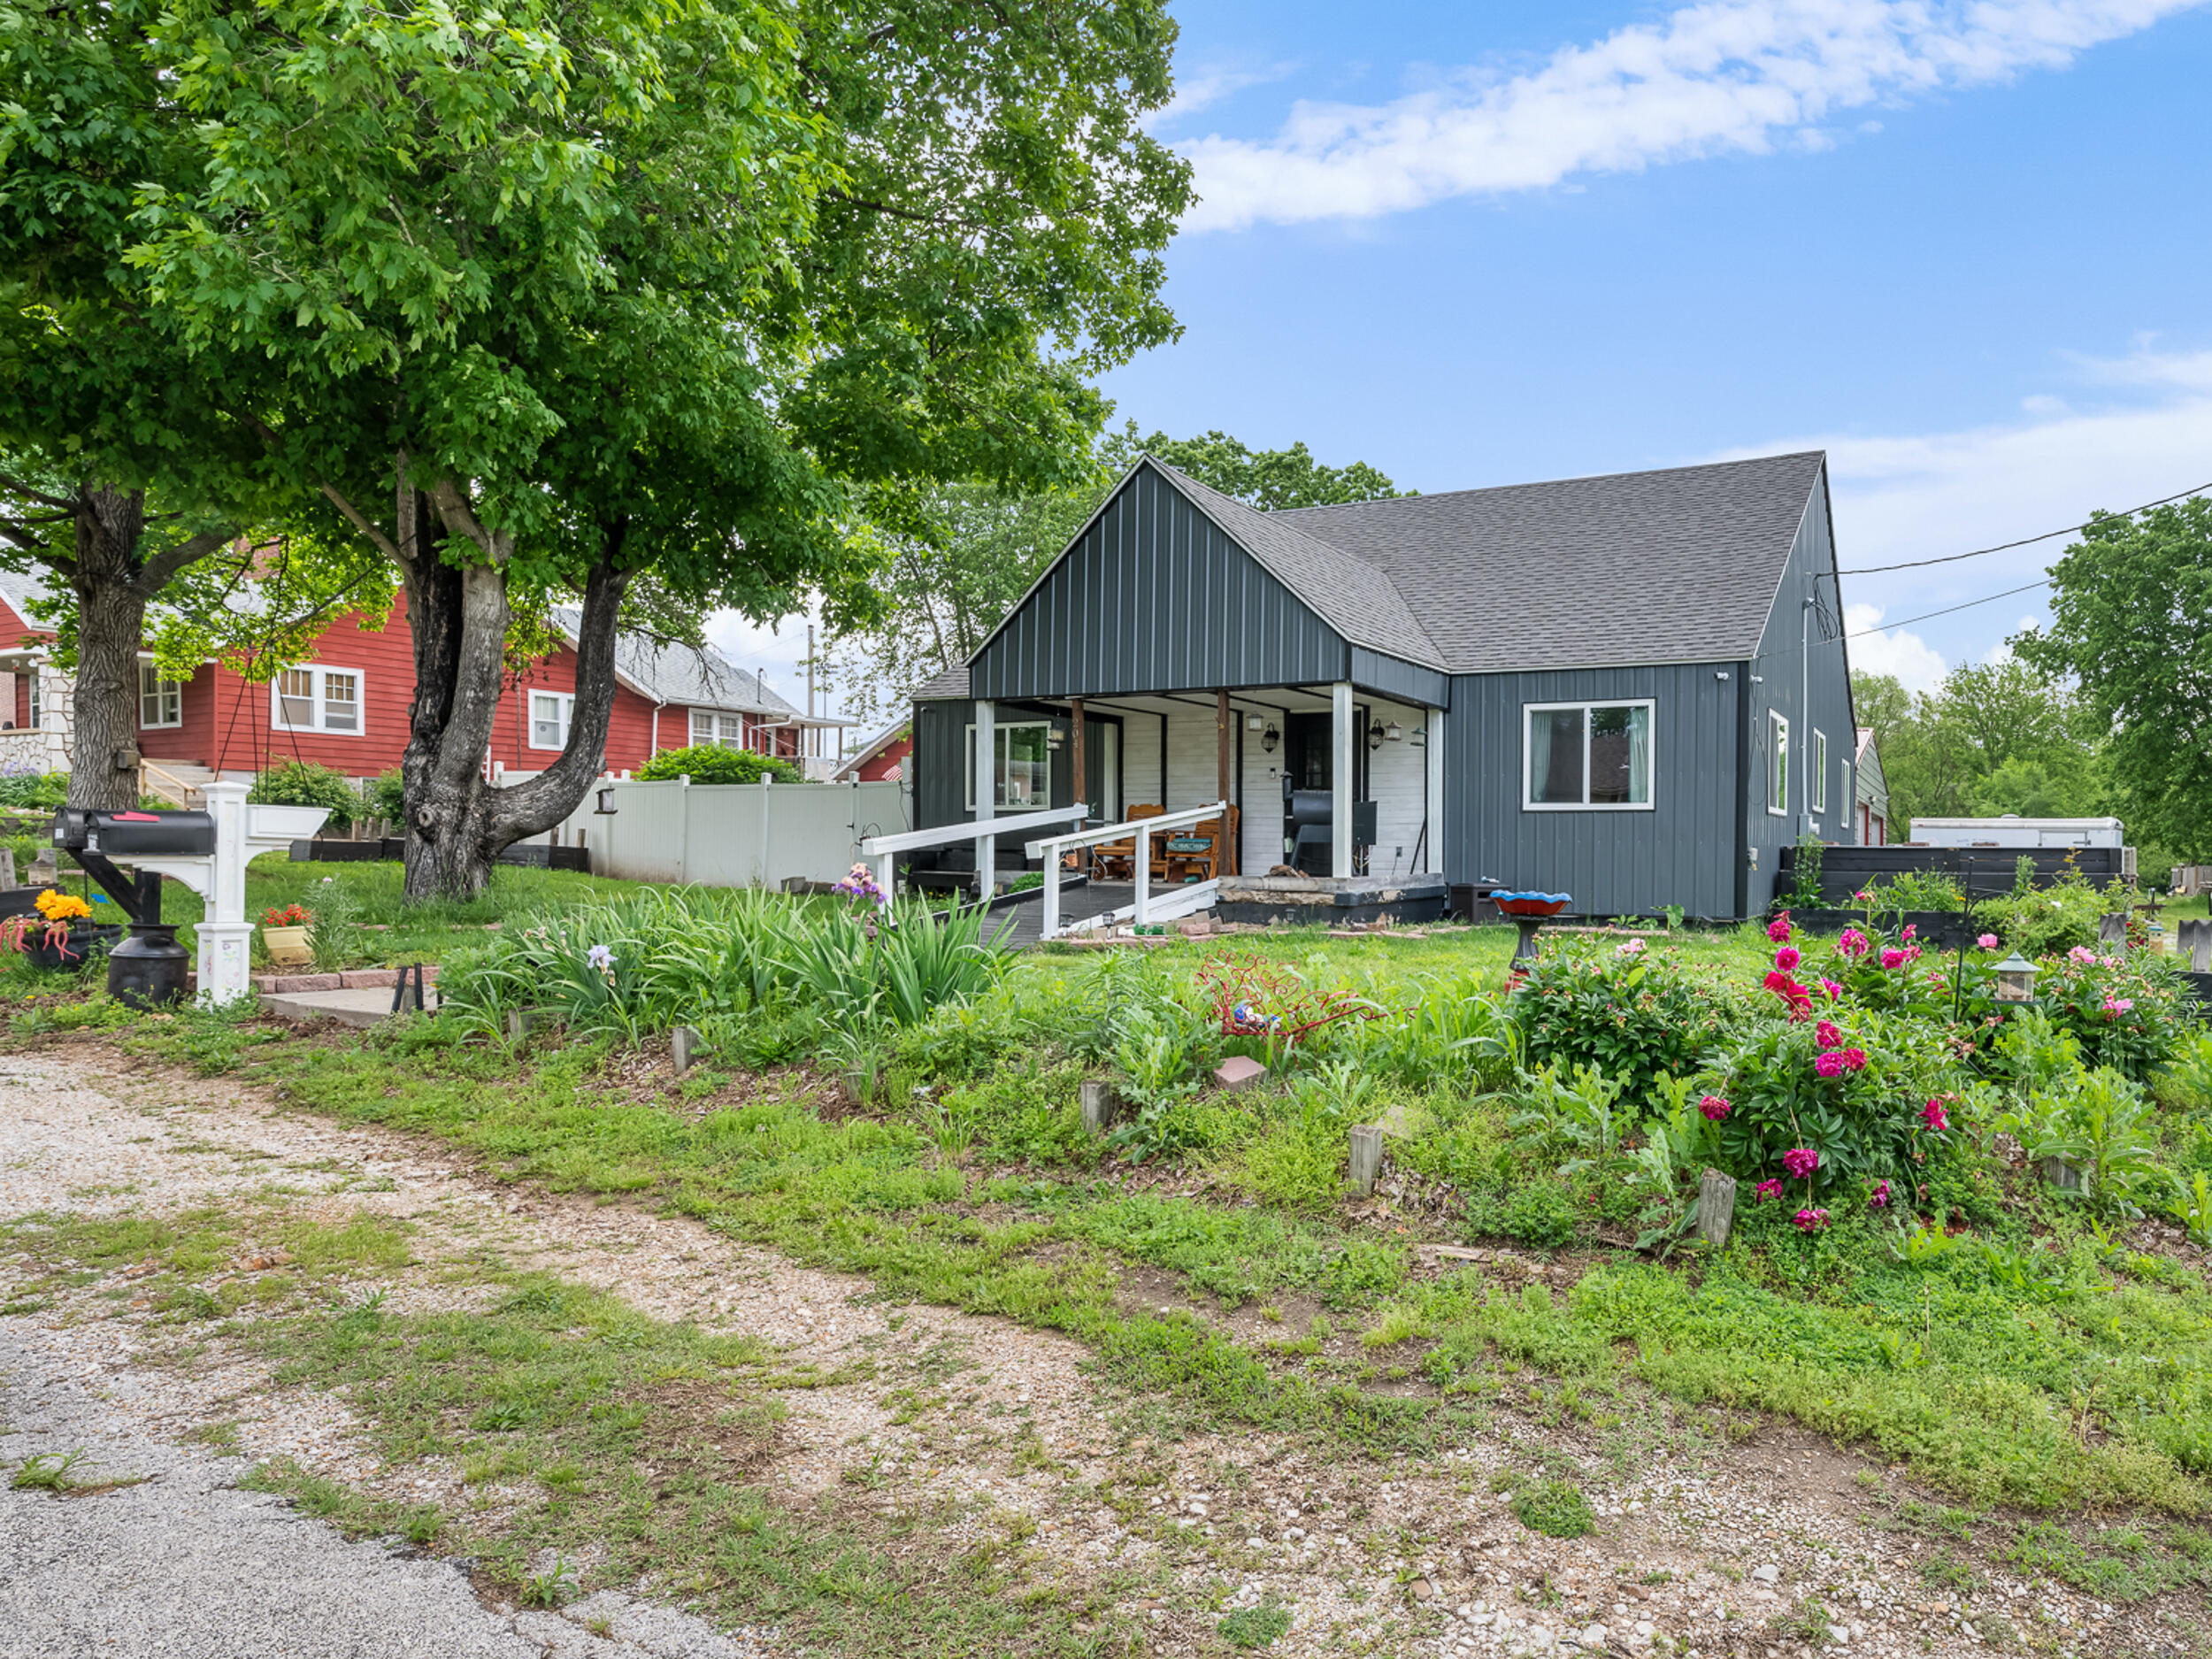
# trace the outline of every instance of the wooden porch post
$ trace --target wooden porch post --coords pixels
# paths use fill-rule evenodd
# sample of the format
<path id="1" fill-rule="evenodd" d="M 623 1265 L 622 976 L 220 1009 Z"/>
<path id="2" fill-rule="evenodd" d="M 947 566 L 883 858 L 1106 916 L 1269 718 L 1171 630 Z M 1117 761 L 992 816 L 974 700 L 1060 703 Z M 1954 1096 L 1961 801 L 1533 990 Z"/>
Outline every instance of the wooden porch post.
<path id="1" fill-rule="evenodd" d="M 1084 699 L 1078 695 L 1071 699 L 1072 787 L 1071 803 L 1092 804 L 1087 795 L 1087 757 Z"/>
<path id="2" fill-rule="evenodd" d="M 1353 687 L 1349 682 L 1337 682 L 1332 687 L 1333 792 L 1332 812 L 1332 876 L 1337 879 L 1348 879 L 1354 873 L 1353 823 L 1355 746 Z"/>
<path id="3" fill-rule="evenodd" d="M 1217 799 L 1226 803 L 1234 801 L 1234 716 L 1228 690 L 1217 690 Z M 1220 833 L 1223 844 L 1216 865 L 1220 874 L 1237 874 L 1236 838 L 1230 836 L 1228 813 L 1224 809 Z"/>

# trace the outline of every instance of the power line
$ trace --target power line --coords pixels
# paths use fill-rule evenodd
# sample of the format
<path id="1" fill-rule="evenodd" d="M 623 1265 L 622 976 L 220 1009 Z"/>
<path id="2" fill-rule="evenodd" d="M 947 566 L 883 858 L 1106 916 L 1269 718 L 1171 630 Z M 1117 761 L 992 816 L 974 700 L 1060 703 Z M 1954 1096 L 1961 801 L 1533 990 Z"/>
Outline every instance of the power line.
<path id="1" fill-rule="evenodd" d="M 1843 635 L 1845 639 L 1866 637 L 1888 632 L 1896 628 L 2048 586 L 2053 579 L 2047 576 L 2035 581 L 1954 605 Z"/>
<path id="2" fill-rule="evenodd" d="M 2083 523 L 1987 548 L 1958 554 L 1899 563 L 1883 566 L 1841 568 L 1833 572 L 1836 576 L 1875 573 L 1951 563 L 2024 547 L 2089 528 L 2089 522 Z M 2113 516 L 2125 518 L 2165 504 L 2195 496 L 2212 489 L 2212 481 L 2154 502 L 2150 502 Z"/>

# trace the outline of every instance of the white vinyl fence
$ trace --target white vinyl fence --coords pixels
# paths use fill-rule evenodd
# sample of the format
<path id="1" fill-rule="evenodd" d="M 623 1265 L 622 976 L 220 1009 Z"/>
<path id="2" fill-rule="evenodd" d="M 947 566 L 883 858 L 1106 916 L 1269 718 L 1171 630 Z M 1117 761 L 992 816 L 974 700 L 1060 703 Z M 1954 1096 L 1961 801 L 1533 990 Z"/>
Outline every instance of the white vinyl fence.
<path id="1" fill-rule="evenodd" d="M 577 812 L 553 833 L 558 844 L 586 846 L 594 874 L 667 884 L 775 887 L 792 879 L 833 883 L 860 860 L 859 843 L 867 837 L 905 830 L 908 818 L 901 783 L 696 785 L 678 781 L 621 780 L 595 784 Z M 612 813 L 596 810 L 603 790 Z"/>

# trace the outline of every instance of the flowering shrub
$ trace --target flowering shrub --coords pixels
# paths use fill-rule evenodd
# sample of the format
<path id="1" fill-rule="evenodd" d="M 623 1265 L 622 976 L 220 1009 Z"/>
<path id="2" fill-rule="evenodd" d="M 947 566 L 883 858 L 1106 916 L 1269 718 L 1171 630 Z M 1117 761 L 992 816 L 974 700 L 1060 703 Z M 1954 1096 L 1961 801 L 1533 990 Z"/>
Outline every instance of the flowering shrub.
<path id="1" fill-rule="evenodd" d="M 2141 1082 L 2171 1054 L 2181 1028 L 2178 1014 L 2180 991 L 2171 958 L 2143 952 L 2111 953 L 2078 946 L 2055 963 L 2047 963 L 2037 986 L 2038 997 L 2054 1022 L 2076 1036 L 2086 1065 L 2108 1067 Z"/>
<path id="2" fill-rule="evenodd" d="M 1649 1099 L 1656 1077 L 1695 1073 L 1708 1051 L 1724 1036 L 1728 1021 L 1721 1001 L 1710 989 L 1690 979 L 1670 951 L 1649 952 L 1626 957 L 1582 944 L 1555 949 L 1534 966 L 1511 998 L 1511 1011 L 1522 1034 L 1527 1064 L 1532 1069 L 1550 1064 L 1565 1073 L 1583 1065 L 1626 1081 L 1630 1099 Z"/>
<path id="3" fill-rule="evenodd" d="M 287 907 L 271 907 L 263 913 L 261 925 L 265 927 L 305 926 L 312 922 L 312 914 L 306 907 L 296 902 Z"/>
<path id="4" fill-rule="evenodd" d="M 49 889 L 41 893 L 34 902 L 36 909 L 50 925 L 65 925 L 73 920 L 88 918 L 91 914 L 90 907 L 81 897 L 56 889 Z"/>

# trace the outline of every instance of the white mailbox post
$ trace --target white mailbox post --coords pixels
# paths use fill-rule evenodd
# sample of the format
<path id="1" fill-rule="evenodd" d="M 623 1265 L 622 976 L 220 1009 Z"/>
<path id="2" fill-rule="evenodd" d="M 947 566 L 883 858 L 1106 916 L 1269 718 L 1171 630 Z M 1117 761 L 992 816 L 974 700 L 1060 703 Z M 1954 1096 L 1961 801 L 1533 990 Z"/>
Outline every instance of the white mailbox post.
<path id="1" fill-rule="evenodd" d="M 136 868 L 173 877 L 202 895 L 205 912 L 197 927 L 198 1001 L 211 1006 L 227 1003 L 246 994 L 250 986 L 250 941 L 254 927 L 245 916 L 245 880 L 248 863 L 258 854 L 286 849 L 293 841 L 312 837 L 329 815 L 326 808 L 248 803 L 249 786 L 236 782 L 212 782 L 202 787 L 206 808 L 214 823 L 214 852 L 205 856 L 147 856 L 129 860 Z"/>

